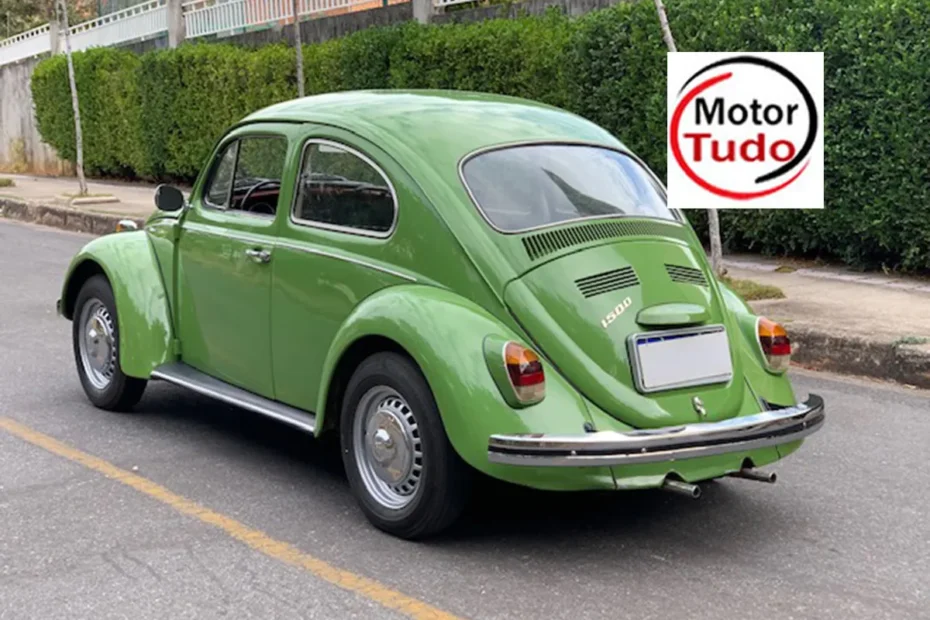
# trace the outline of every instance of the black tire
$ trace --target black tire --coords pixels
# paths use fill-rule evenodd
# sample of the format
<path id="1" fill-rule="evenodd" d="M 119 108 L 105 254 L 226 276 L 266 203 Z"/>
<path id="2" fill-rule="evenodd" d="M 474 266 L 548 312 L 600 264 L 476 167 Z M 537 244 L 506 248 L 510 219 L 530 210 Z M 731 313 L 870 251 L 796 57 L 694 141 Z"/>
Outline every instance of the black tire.
<path id="1" fill-rule="evenodd" d="M 116 303 L 110 284 L 103 275 L 95 275 L 87 280 L 78 293 L 72 318 L 72 339 L 76 366 L 82 386 L 89 400 L 98 408 L 113 411 L 128 411 L 139 402 L 145 389 L 147 380 L 126 376 L 119 365 L 119 333 Z M 95 386 L 83 364 L 80 346 L 82 331 L 81 319 L 85 305 L 94 303 L 94 299 L 102 303 L 112 320 L 115 361 L 109 383 L 104 387 Z"/>
<path id="2" fill-rule="evenodd" d="M 455 451 L 448 439 L 435 401 L 429 386 L 416 364 L 406 356 L 384 351 L 367 358 L 358 366 L 348 384 L 342 406 L 340 432 L 343 460 L 350 486 L 363 512 L 373 525 L 386 532 L 405 539 L 420 539 L 437 533 L 448 527 L 460 516 L 469 495 L 472 472 Z M 385 386 L 391 389 L 405 401 L 415 416 L 423 465 L 411 503 L 399 508 L 387 507 L 375 497 L 366 485 L 355 452 L 354 429 L 359 402 L 371 391 Z"/>

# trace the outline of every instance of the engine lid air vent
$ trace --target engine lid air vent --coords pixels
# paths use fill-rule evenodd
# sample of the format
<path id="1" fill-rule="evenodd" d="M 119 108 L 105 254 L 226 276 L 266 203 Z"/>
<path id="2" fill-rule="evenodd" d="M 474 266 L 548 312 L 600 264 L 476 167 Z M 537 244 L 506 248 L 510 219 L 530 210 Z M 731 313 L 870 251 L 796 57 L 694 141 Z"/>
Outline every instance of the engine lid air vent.
<path id="1" fill-rule="evenodd" d="M 629 266 L 577 279 L 575 282 L 579 290 L 585 298 L 588 298 L 605 293 L 633 286 L 638 285 L 639 281 L 632 267 Z"/>
<path id="2" fill-rule="evenodd" d="M 704 275 L 699 269 L 683 266 L 666 264 L 665 266 L 668 274 L 672 281 L 703 286 L 707 286 L 708 283 Z"/>
<path id="3" fill-rule="evenodd" d="M 547 255 L 569 247 L 616 238 L 632 236 L 653 236 L 666 237 L 687 241 L 687 232 L 683 226 L 674 222 L 631 220 L 603 220 L 599 221 L 527 235 L 521 239 L 530 260 L 537 260 Z"/>

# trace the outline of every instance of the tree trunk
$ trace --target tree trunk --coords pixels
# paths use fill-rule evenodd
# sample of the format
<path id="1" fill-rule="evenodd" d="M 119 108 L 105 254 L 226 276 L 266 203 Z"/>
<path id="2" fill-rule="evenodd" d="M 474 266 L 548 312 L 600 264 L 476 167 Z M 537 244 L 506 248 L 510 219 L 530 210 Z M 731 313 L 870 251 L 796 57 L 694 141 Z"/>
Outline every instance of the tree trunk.
<path id="1" fill-rule="evenodd" d="M 88 193 L 83 166 L 83 143 L 78 95 L 76 85 L 71 48 L 69 24 L 67 9 L 64 0 L 58 0 L 58 6 L 60 13 L 65 41 L 65 47 L 75 127 L 76 157 L 76 169 L 79 185 L 79 195 L 84 196 Z"/>
<path id="2" fill-rule="evenodd" d="M 662 30 L 663 38 L 670 52 L 677 52 L 677 48 L 671 31 L 668 22 L 665 8 L 663 4 L 662 0 L 655 0 L 655 4 L 658 14 L 661 30 Z"/>
<path id="3" fill-rule="evenodd" d="M 299 21 L 299 0 L 292 0 L 292 9 L 294 17 L 294 30 L 296 54 L 296 72 L 298 91 L 298 97 L 302 98 L 305 96 L 304 79 L 304 71 L 302 49 L 302 41 Z"/>
<path id="4" fill-rule="evenodd" d="M 708 221 L 710 245 L 710 254 L 712 270 L 717 277 L 722 277 L 727 272 L 723 265 L 720 227 L 718 210 L 714 209 L 708 209 Z"/>
<path id="5" fill-rule="evenodd" d="M 725 274 L 722 258 L 722 247 L 720 233 L 719 215 L 716 209 L 708 209 L 708 222 L 710 243 L 711 265 L 715 275 L 719 277 Z M 673 53 L 678 51 L 669 25 L 665 9 L 662 0 L 654 0 L 664 40 L 669 51 Z"/>

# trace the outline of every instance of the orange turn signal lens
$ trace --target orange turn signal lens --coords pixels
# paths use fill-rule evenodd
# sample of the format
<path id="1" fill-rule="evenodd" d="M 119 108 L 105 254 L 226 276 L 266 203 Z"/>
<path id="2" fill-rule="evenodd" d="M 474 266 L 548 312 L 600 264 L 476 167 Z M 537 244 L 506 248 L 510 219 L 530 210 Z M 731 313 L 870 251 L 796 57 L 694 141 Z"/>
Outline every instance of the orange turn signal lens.
<path id="1" fill-rule="evenodd" d="M 783 373 L 789 367 L 791 358 L 791 344 L 786 331 L 783 326 L 765 317 L 760 317 L 757 323 L 757 332 L 759 344 L 770 370 Z"/>
<path id="2" fill-rule="evenodd" d="M 537 354 L 533 351 L 514 342 L 508 342 L 504 348 L 504 361 L 510 383 L 518 400 L 524 404 L 532 404 L 541 401 L 545 396 L 545 378 L 542 364 Z"/>

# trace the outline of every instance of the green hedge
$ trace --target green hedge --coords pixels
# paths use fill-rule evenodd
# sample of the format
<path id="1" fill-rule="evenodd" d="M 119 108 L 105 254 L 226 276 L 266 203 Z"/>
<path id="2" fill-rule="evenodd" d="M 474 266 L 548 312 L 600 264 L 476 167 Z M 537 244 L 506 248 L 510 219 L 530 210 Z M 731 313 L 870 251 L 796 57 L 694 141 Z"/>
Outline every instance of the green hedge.
<path id="1" fill-rule="evenodd" d="M 728 248 L 838 258 L 855 265 L 930 270 L 930 67 L 930 0 L 673 0 L 666 3 L 679 49 L 694 51 L 812 50 L 825 52 L 826 209 L 821 211 L 726 211 L 721 217 Z M 559 14 L 475 23 L 422 26 L 414 23 L 365 30 L 343 38 L 304 47 L 307 93 L 376 88 L 448 88 L 497 92 L 541 100 L 579 113 L 615 133 L 663 176 L 665 172 L 665 53 L 652 0 L 639 0 L 571 19 Z M 94 174 L 191 180 L 226 127 L 251 111 L 296 95 L 292 51 L 281 44 L 252 50 L 217 44 L 197 44 L 139 55 L 107 48 L 74 55 L 85 131 L 85 165 Z M 34 74 L 33 91 L 41 134 L 64 158 L 73 159 L 73 133 L 65 61 L 60 55 L 42 62 Z M 692 212 L 691 217 L 701 229 L 704 212 Z"/>
<path id="2" fill-rule="evenodd" d="M 85 166 L 90 173 L 118 175 L 132 175 L 144 167 L 143 160 L 144 144 L 141 138 L 140 128 L 142 117 L 139 113 L 141 101 L 138 82 L 134 77 L 140 64 L 139 57 L 129 52 L 109 49 L 93 49 L 75 56 L 75 77 L 78 84 L 81 109 Z M 32 89 L 36 104 L 36 116 L 39 130 L 44 140 L 53 146 L 64 159 L 75 161 L 74 123 L 66 60 L 63 55 L 45 60 L 36 67 L 32 79 Z"/>

